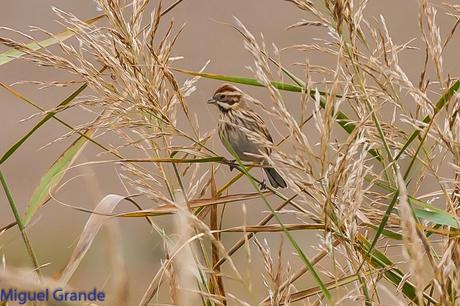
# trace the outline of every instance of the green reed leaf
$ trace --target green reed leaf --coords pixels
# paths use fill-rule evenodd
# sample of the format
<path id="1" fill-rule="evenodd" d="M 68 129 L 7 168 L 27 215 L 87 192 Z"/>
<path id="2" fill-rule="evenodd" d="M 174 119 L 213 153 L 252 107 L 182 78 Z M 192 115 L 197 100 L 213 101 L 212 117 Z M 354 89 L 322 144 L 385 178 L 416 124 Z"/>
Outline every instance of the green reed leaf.
<path id="1" fill-rule="evenodd" d="M 0 159 L 0 165 L 4 163 L 27 139 L 31 136 L 44 124 L 50 119 L 56 115 L 55 111 L 50 112 L 27 133 L 7 150 Z M 87 86 L 86 84 L 81 86 L 63 101 L 55 108 L 59 108 L 67 105 L 81 93 Z"/>
<path id="2" fill-rule="evenodd" d="M 53 164 L 49 169 L 42 177 L 39 184 L 34 191 L 27 206 L 23 220 L 24 225 L 28 224 L 31 219 L 38 209 L 46 203 L 50 198 L 50 194 L 57 186 L 67 171 L 85 146 L 89 138 L 95 133 L 95 129 L 89 129 L 81 136 L 68 147 Z"/>
<path id="3" fill-rule="evenodd" d="M 60 33 L 56 34 L 49 38 L 38 42 L 33 42 L 25 45 L 26 49 L 32 51 L 36 51 L 40 49 L 48 47 L 64 41 L 74 36 L 75 32 L 70 29 L 66 29 L 66 30 Z M 21 57 L 27 53 L 16 48 L 12 48 L 0 54 L 0 66 L 8 63 L 13 60 Z M 84 22 L 90 25 L 94 23 L 104 17 L 106 15 L 100 15 L 93 18 L 87 20 Z"/>
<path id="4" fill-rule="evenodd" d="M 39 264 L 30 240 L 25 229 L 24 221 L 20 218 L 16 203 L 13 198 L 12 193 L 2 172 L 0 170 L 0 183 L 4 191 L 9 204 L 18 225 L 20 231 L 27 250 L 34 266 L 38 277 L 41 278 L 41 273 L 39 268 L 40 266 Z"/>
<path id="5" fill-rule="evenodd" d="M 412 207 L 414 211 L 417 218 L 421 218 L 426 220 L 434 224 L 441 225 L 446 225 L 454 228 L 459 230 L 459 220 L 453 215 L 446 211 L 418 199 L 412 196 L 408 195 L 408 202 Z M 385 190 L 393 192 L 393 193 L 397 191 L 396 189 L 389 186 L 383 182 L 377 181 L 379 182 L 375 182 L 375 185 L 385 189 Z"/>

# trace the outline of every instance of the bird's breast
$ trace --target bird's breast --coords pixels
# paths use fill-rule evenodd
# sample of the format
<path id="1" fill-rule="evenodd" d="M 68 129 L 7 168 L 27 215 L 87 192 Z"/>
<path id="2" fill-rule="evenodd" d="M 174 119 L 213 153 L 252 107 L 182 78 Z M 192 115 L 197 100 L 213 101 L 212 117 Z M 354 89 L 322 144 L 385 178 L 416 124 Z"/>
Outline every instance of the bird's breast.
<path id="1" fill-rule="evenodd" d="M 260 162 L 263 158 L 254 155 L 261 155 L 260 151 L 264 149 L 248 137 L 248 133 L 244 131 L 244 125 L 237 120 L 233 120 L 227 116 L 223 116 L 219 122 L 219 135 L 221 140 L 226 147 L 229 152 L 234 151 L 238 156 L 242 160 L 247 161 Z M 231 145 L 231 150 L 227 145 Z"/>

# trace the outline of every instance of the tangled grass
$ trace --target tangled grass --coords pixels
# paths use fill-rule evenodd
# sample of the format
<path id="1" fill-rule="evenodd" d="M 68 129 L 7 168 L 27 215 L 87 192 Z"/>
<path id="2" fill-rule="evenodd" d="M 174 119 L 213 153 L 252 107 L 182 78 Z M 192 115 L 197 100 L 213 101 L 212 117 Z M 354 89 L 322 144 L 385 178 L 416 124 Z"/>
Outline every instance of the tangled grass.
<path id="1" fill-rule="evenodd" d="M 291 28 L 319 26 L 329 35 L 327 40 L 299 40 L 298 44 L 284 48 L 299 50 L 306 54 L 320 52 L 334 59 L 335 66 L 327 67 L 308 62 L 299 63 L 305 73 L 302 77 L 294 75 L 286 64 L 278 61 L 280 50 L 269 51 L 262 38 L 257 38 L 236 18 L 232 27 L 241 34 L 253 63 L 251 69 L 254 78 L 214 74 L 189 70 L 175 65 L 172 50 L 182 31 L 168 19 L 181 0 L 164 9 L 158 1 L 153 11 L 149 0 L 97 0 L 103 14 L 86 22 L 70 13 L 54 9 L 67 30 L 59 35 L 51 35 L 46 42 L 25 44 L 2 36 L 0 42 L 11 49 L 1 54 L 0 65 L 20 57 L 34 64 L 66 71 L 83 84 L 54 110 L 39 109 L 43 119 L 31 132 L 10 148 L 0 160 L 3 164 L 41 125 L 54 118 L 72 131 L 61 136 L 77 138 L 49 169 L 36 189 L 23 216 L 19 213 L 4 176 L 0 177 L 16 221 L 2 229 L 7 231 L 17 225 L 35 267 L 34 271 L 10 268 L 0 272 L 0 284 L 28 289 L 67 286 L 103 224 L 111 224 L 114 218 L 145 218 L 163 241 L 163 258 L 152 258 L 161 264 L 158 271 L 148 271 L 151 281 L 136 304 L 219 305 L 250 305 L 256 300 L 262 305 L 304 304 L 309 305 L 378 304 L 459 305 L 460 275 L 459 217 L 460 159 L 459 99 L 456 94 L 460 83 L 445 64 L 444 51 L 455 37 L 460 18 L 460 6 L 447 4 L 437 9 L 429 0 L 419 0 L 419 40 L 425 44 L 425 58 L 419 79 L 411 79 L 399 63 L 400 53 L 414 49 L 411 41 L 399 44 L 392 40 L 383 15 L 377 20 L 366 17 L 366 1 L 328 0 L 322 1 L 288 0 L 310 18 L 293 23 Z M 203 130 L 186 103 L 204 79 L 214 79 L 264 88 L 272 99 L 262 102 L 254 100 L 254 107 L 286 135 L 275 147 L 271 159 L 288 183 L 288 189 L 261 191 L 254 170 L 258 165 L 237 165 L 238 174 L 222 185 L 218 179 L 228 162 L 209 145 L 216 131 Z M 107 159 L 93 163 L 109 163 L 121 169 L 120 179 L 126 187 L 126 195 L 107 195 L 93 210 L 71 207 L 89 213 L 89 218 L 71 257 L 58 277 L 44 276 L 27 233 L 27 226 L 37 210 L 52 198 L 64 176 L 86 144 L 97 146 Z M 126 278 L 120 248 L 120 232 L 112 227 L 109 243 L 112 255 L 110 305 L 127 305 Z M 251 291 L 251 282 L 234 256 L 239 252 L 246 252 L 248 263 L 263 261 L 263 266 L 252 265 L 251 274 L 264 281 L 265 292 Z M 71 126 L 56 116 L 72 107 L 93 114 L 94 120 L 80 126 Z M 256 224 L 248 224 L 244 203 L 253 199 L 265 205 L 268 213 Z M 222 228 L 226 205 L 241 206 L 240 226 Z M 443 37 L 436 19 L 449 16 L 456 19 Z M 169 215 L 174 231 L 167 232 L 157 224 L 156 216 Z M 135 206 L 131 212 L 116 213 L 117 204 L 127 200 Z M 283 238 L 281 245 L 259 239 L 260 232 Z M 116 135 L 122 144 L 102 143 L 99 139 L 102 134 Z M 229 192 L 237 180 L 248 182 L 242 193 Z M 37 82 L 41 87 L 70 86 L 74 83 L 56 82 Z M 229 246 L 225 235 L 230 232 L 239 233 L 239 241 Z M 10 86 L 2 84 L 3 88 L 28 103 L 34 104 Z M 297 92 L 297 101 L 286 101 L 283 91 Z M 247 293 L 231 289 L 234 282 L 248 288 Z M 45 47 L 55 44 L 60 45 L 60 52 L 49 52 Z M 176 78 L 184 73 L 191 78 L 181 84 Z M 288 104 L 297 103 L 298 112 L 289 111 Z M 281 75 L 290 82 L 284 83 L 275 81 Z M 394 255 L 403 254 L 403 260 L 391 260 Z M 66 43 L 69 37 L 75 37 L 77 43 Z M 321 82 L 312 81 L 314 75 L 320 75 Z M 91 94 L 82 95 L 86 87 Z"/>

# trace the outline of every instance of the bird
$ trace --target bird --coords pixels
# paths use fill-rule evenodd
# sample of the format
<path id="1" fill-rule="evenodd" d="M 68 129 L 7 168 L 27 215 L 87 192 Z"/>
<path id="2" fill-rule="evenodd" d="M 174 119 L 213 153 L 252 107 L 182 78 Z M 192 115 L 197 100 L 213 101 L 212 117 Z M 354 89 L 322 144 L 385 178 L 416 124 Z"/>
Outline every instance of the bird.
<path id="1" fill-rule="evenodd" d="M 223 144 L 230 153 L 235 152 L 239 159 L 243 161 L 254 162 L 262 165 L 270 183 L 275 188 L 286 188 L 287 184 L 280 174 L 273 168 L 268 166 L 269 164 L 266 156 L 270 155 L 273 140 L 262 118 L 253 110 L 247 104 L 249 96 L 240 89 L 235 86 L 228 84 L 222 84 L 208 100 L 208 104 L 217 106 L 220 113 L 220 117 L 218 123 L 218 134 Z M 265 180 L 261 184 L 262 189 L 266 189 Z M 234 166 L 230 165 L 230 171 Z"/>

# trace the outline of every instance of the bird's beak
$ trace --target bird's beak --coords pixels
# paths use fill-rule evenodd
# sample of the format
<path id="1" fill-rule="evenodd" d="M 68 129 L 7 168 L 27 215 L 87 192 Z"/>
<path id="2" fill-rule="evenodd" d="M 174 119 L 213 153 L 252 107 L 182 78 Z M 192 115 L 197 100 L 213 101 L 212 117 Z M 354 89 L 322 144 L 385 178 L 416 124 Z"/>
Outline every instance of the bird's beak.
<path id="1" fill-rule="evenodd" d="M 207 102 L 208 104 L 212 104 L 216 102 L 218 102 L 212 97 L 208 99 Z"/>

